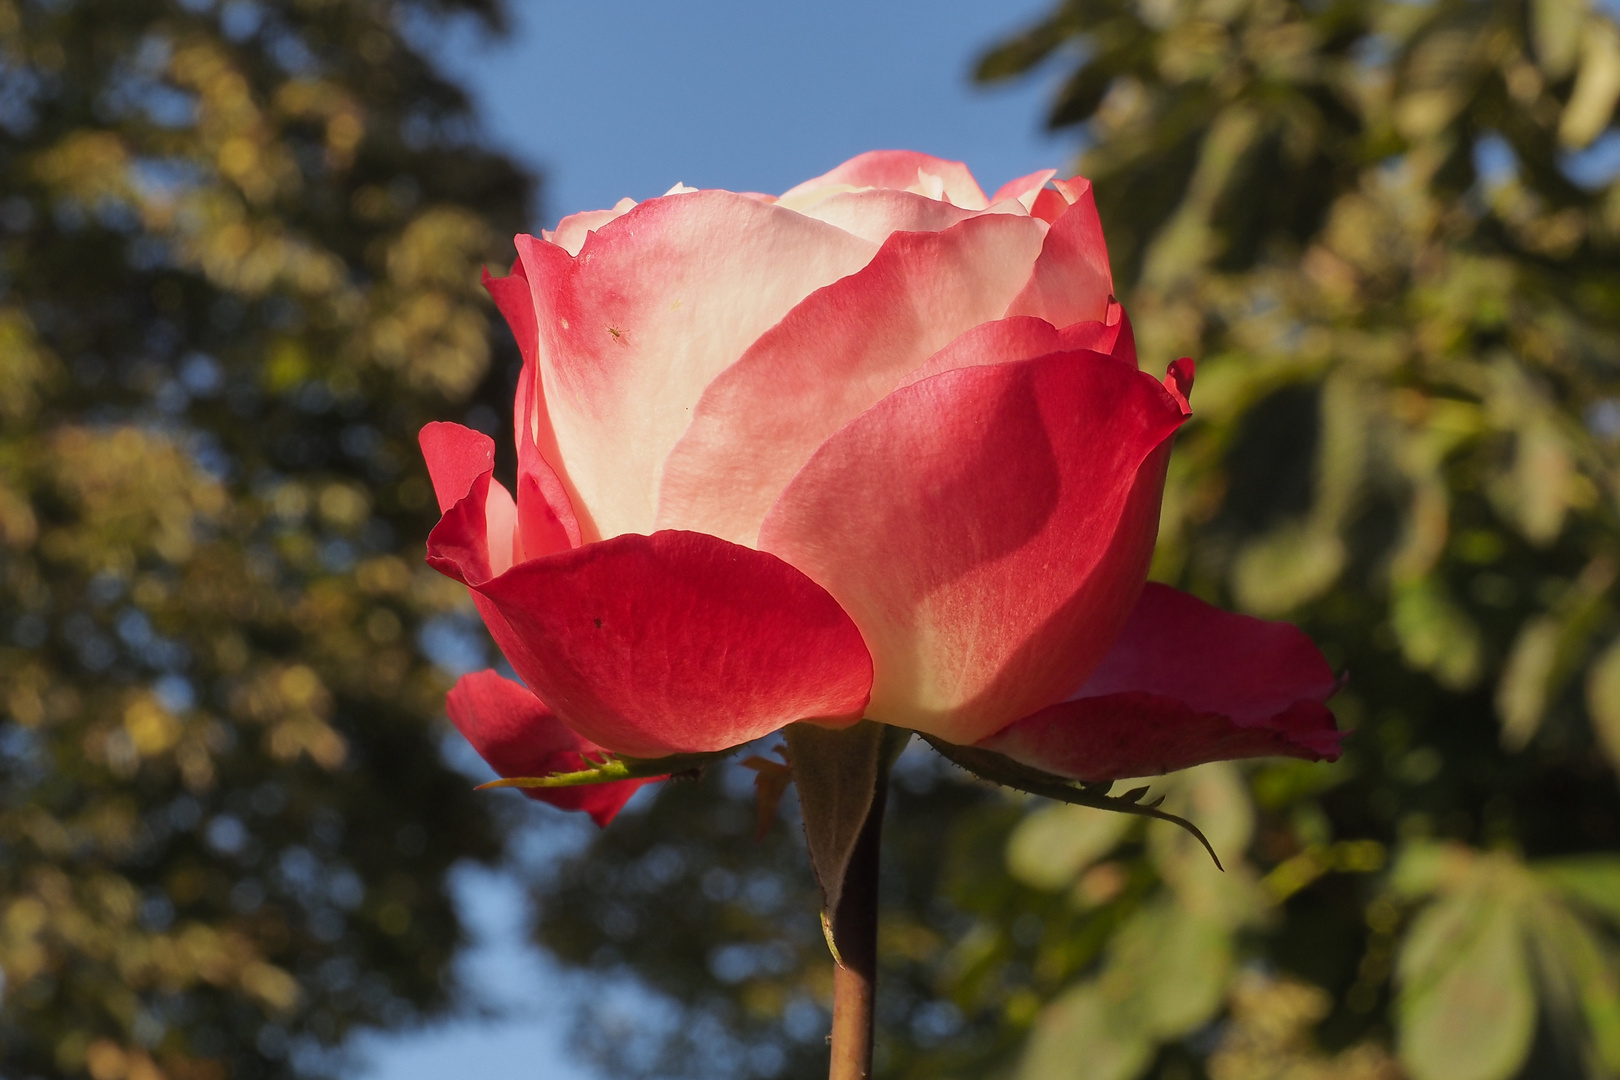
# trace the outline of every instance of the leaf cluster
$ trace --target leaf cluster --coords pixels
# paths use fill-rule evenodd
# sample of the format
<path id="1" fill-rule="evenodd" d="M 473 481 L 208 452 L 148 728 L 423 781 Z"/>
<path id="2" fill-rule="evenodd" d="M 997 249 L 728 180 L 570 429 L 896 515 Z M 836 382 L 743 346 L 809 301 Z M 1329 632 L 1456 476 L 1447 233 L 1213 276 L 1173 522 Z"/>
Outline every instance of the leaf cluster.
<path id="1" fill-rule="evenodd" d="M 439 755 L 445 668 L 479 661 L 463 598 L 420 565 L 420 540 L 432 523 L 432 495 L 415 457 L 414 431 L 428 417 L 510 399 L 505 364 L 491 364 L 489 304 L 477 291 L 478 268 L 525 219 L 532 185 L 514 165 L 478 145 L 463 94 L 434 70 L 424 36 L 447 17 L 497 19 L 491 0 L 262 0 L 0 0 L 0 771 L 0 1057 L 5 1075 L 190 1080 L 330 1074 L 344 1036 L 359 1025 L 398 1025 L 452 1001 L 449 961 L 462 936 L 445 884 L 453 861 L 499 854 L 493 811 Z"/>

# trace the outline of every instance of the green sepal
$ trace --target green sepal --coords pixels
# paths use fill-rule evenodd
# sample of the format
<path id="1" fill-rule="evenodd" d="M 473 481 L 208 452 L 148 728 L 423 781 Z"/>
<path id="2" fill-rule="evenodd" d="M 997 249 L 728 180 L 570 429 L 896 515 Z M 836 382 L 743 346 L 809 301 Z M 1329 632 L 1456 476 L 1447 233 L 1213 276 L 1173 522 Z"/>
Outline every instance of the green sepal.
<path id="1" fill-rule="evenodd" d="M 998 784 L 1062 802 L 1170 822 L 1186 830 L 1202 844 L 1219 870 L 1224 868 L 1212 845 L 1199 828 L 1188 820 L 1158 808 L 1162 798 L 1143 803 L 1148 787 L 1135 788 L 1121 795 L 1109 795 L 1113 782 L 1086 783 L 1047 773 L 991 751 L 949 743 L 924 734 L 923 738 L 943 757 L 974 774 Z"/>
<path id="2" fill-rule="evenodd" d="M 723 751 L 672 755 L 658 758 L 642 758 L 608 755 L 587 769 L 538 777 L 519 777 L 505 778 L 478 785 L 477 790 L 501 788 L 559 788 L 590 785 L 633 779 L 647 779 L 668 776 L 696 776 L 709 764 L 734 754 L 741 747 L 734 747 Z"/>
<path id="3" fill-rule="evenodd" d="M 811 864 L 823 895 L 823 930 L 835 959 L 842 955 L 834 939 L 836 916 L 852 856 L 872 813 L 881 813 L 890 770 L 913 733 L 864 719 L 852 726 L 836 730 L 806 723 L 792 724 L 783 731 L 788 748 L 788 756 L 798 794 Z"/>

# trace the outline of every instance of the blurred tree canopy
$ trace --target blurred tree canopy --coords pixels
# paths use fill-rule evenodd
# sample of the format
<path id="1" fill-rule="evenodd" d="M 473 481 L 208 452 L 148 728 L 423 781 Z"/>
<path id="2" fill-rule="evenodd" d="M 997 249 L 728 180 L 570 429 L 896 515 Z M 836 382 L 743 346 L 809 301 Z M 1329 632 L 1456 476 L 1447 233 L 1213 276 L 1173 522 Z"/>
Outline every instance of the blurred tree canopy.
<path id="1" fill-rule="evenodd" d="M 1071 0 L 987 54 L 977 72 L 986 81 L 1057 72 L 1049 123 L 1080 141 L 1145 364 L 1198 357 L 1195 415 L 1175 453 L 1154 574 L 1231 607 L 1302 623 L 1351 677 L 1334 708 L 1352 733 L 1340 764 L 1208 765 L 1154 785 L 1207 830 L 1229 864 L 1223 876 L 1173 829 L 973 788 L 915 747 L 903 761 L 888 834 L 878 1065 L 885 1078 L 1049 1080 L 1503 1080 L 1620 1076 L 1620 298 L 1620 30 L 1613 11 L 1572 0 Z M 823 1068 L 827 960 L 814 937 L 814 895 L 789 823 L 748 854 L 748 788 L 732 774 L 701 789 L 673 786 L 539 883 L 539 940 L 582 967 L 637 979 L 668 1002 L 670 1023 L 628 1030 L 588 1016 L 585 1029 L 617 1075 L 816 1077 Z"/>
<path id="2" fill-rule="evenodd" d="M 462 937 L 445 885 L 451 862 L 500 852 L 491 810 L 439 756 L 445 673 L 426 657 L 468 667 L 463 592 L 421 565 L 422 541 L 437 515 L 413 442 L 423 420 L 463 413 L 485 428 L 509 405 L 508 364 L 492 365 L 479 265 L 509 260 L 508 237 L 526 224 L 533 185 L 515 165 L 479 146 L 466 99 L 429 62 L 428 39 L 453 17 L 501 28 L 496 0 L 0 0 L 0 974 L 0 1075 L 118 1080 L 208 1080 L 329 1075 L 342 1037 L 357 1025 L 398 1025 L 454 1000 L 448 962 Z"/>

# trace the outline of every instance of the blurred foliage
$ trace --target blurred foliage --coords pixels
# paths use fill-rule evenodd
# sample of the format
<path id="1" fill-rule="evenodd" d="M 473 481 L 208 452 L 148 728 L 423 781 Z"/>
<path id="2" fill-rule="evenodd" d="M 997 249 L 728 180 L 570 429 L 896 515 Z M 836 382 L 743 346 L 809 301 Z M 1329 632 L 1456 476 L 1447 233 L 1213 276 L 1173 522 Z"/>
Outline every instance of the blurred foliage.
<path id="1" fill-rule="evenodd" d="M 1579 0 L 1065 0 L 1047 18 L 986 53 L 981 79 L 1059 72 L 1049 124 L 1077 133 L 1146 365 L 1198 357 L 1195 415 L 1174 456 L 1154 574 L 1230 607 L 1301 622 L 1352 677 L 1334 707 L 1352 733 L 1340 764 L 1211 765 L 1154 784 L 1213 837 L 1230 869 L 1220 876 L 1174 830 L 981 790 L 915 749 L 889 818 L 880 1076 L 913 1080 L 1196 1080 L 1534 1080 L 1620 1076 L 1620 519 L 1620 31 L 1613 12 Z M 746 790 L 735 788 L 729 833 L 706 823 L 718 811 L 673 790 L 541 885 L 540 936 L 580 964 L 641 978 L 681 1016 L 657 1052 L 617 1063 L 616 1075 L 818 1076 L 808 1002 L 825 1011 L 825 959 L 813 945 L 814 892 L 802 867 L 773 854 L 792 832 L 778 825 L 760 857 L 746 855 Z M 764 946 L 738 901 L 689 887 L 745 856 L 776 876 L 797 938 Z M 640 892 L 615 886 L 663 845 L 697 845 L 683 849 L 680 883 Z M 719 1027 L 750 1053 L 682 1067 L 682 1034 Z M 679 895 L 679 958 L 613 928 L 667 926 Z M 743 946 L 776 960 L 731 964 Z"/>
<path id="2" fill-rule="evenodd" d="M 420 422 L 485 399 L 473 421 L 491 425 L 510 388 L 487 354 L 491 309 L 478 288 L 478 270 L 525 221 L 532 185 L 514 165 L 475 144 L 466 100 L 428 62 L 425 39 L 452 16 L 500 27 L 495 0 L 0 0 L 0 901 L 0 1072 L 9 1077 L 200 1080 L 330 1074 L 333 1050 L 356 1025 L 398 1025 L 453 1000 L 447 964 L 462 935 L 445 883 L 454 860 L 499 853 L 490 807 L 439 756 L 445 673 L 424 655 L 466 642 L 462 591 L 421 566 L 422 539 L 436 516 L 413 441 Z"/>

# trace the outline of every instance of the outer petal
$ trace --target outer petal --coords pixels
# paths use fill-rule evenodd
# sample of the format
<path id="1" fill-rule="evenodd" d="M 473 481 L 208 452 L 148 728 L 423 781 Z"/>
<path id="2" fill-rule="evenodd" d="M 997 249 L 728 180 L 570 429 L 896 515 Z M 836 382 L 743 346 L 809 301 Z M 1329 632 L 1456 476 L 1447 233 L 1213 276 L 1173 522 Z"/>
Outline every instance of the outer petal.
<path id="1" fill-rule="evenodd" d="M 1107 653 L 1141 589 L 1154 540 L 1170 436 L 1184 418 L 1183 410 L 1154 379 L 1099 353 L 1064 353 L 1016 363 L 961 368 L 901 389 L 830 438 L 787 488 L 761 528 L 761 548 L 779 554 L 825 587 L 852 615 L 875 659 L 870 717 L 969 744 L 1069 693 Z"/>
<path id="2" fill-rule="evenodd" d="M 580 529 L 567 492 L 546 458 L 547 452 L 556 457 L 555 439 L 536 385 L 538 328 L 532 293 L 522 262 L 518 260 L 504 279 L 483 273 L 483 283 L 507 321 L 521 350 L 523 364 L 514 404 L 514 428 L 518 457 L 518 489 L 516 500 L 520 534 L 516 559 L 532 558 L 581 543 Z"/>
<path id="3" fill-rule="evenodd" d="M 475 589 L 512 566 L 519 541 L 515 539 L 518 513 L 509 494 L 492 476 L 494 444 L 487 436 L 455 424 L 435 423 L 425 426 L 420 438 L 444 515 L 428 538 L 427 562 L 442 573 L 471 587 L 473 600 L 496 643 L 515 668 L 522 671 L 529 662 L 527 645 L 512 631 L 501 612 Z"/>
<path id="4" fill-rule="evenodd" d="M 585 754 L 601 754 L 601 749 L 568 729 L 528 689 L 489 670 L 463 676 L 450 691 L 446 702 L 451 721 L 485 761 L 502 777 L 525 777 L 586 769 Z M 526 796 L 565 809 L 587 812 L 599 826 L 605 826 L 641 785 L 663 778 L 627 780 L 572 788 L 522 789 Z"/>
<path id="5" fill-rule="evenodd" d="M 1015 723 L 978 744 L 1039 768 L 1086 781 L 1152 775 L 1215 760 L 1272 755 L 1336 760 L 1342 736 L 1325 702 L 1340 686 L 1324 658 L 1306 636 L 1293 626 L 1222 611 L 1171 587 L 1149 583 L 1113 649 L 1072 698 Z"/>
<path id="6" fill-rule="evenodd" d="M 997 318 L 1021 287 L 1040 248 L 1044 226 L 1031 218 L 996 214 L 965 220 L 941 233 L 895 233 L 864 269 L 814 293 L 771 329 L 703 392 L 688 429 L 664 466 L 658 513 L 659 527 L 692 528 L 752 546 L 765 515 L 788 482 L 825 439 L 881 399 L 928 356 L 974 324 Z"/>
<path id="7" fill-rule="evenodd" d="M 588 238 L 576 259 L 557 246 L 522 236 L 517 245 L 532 289 L 539 330 L 540 389 L 555 435 L 559 456 L 552 460 L 565 484 L 584 539 L 650 530 L 660 465 L 685 428 L 704 386 L 810 292 L 864 266 L 875 252 L 874 244 L 800 214 L 728 192 L 702 191 L 644 201 Z"/>
<path id="8" fill-rule="evenodd" d="M 1069 205 L 1054 221 L 1027 287 L 1008 309 L 1008 315 L 1032 315 L 1060 327 L 1076 322 L 1102 320 L 1114 292 L 1106 247 L 1089 180 L 1079 179 L 1053 182 Z M 1038 198 L 1034 208 L 1037 216 L 1044 216 L 1045 209 Z"/>
<path id="9" fill-rule="evenodd" d="M 429 536 L 429 564 L 468 585 L 504 572 L 514 561 L 517 527 L 517 508 L 509 492 L 492 477 L 494 444 L 490 437 L 457 424 L 438 422 L 426 424 L 418 436 L 444 517 Z"/>
<path id="10" fill-rule="evenodd" d="M 699 533 L 661 532 L 649 536 L 627 535 L 522 564 L 476 589 L 498 610 L 524 649 L 507 657 L 536 694 L 573 729 L 614 752 L 643 757 L 723 749 L 754 739 L 797 720 L 854 721 L 862 715 L 871 683 L 871 659 L 850 617 L 814 582 L 778 558 Z"/>
<path id="11" fill-rule="evenodd" d="M 781 203 L 795 205 L 806 199 L 817 202 L 819 189 L 837 189 L 886 188 L 913 192 L 971 210 L 983 209 L 990 203 L 965 164 L 908 151 L 870 151 L 851 159 L 827 173 L 798 185 L 781 196 Z"/>
<path id="12" fill-rule="evenodd" d="M 525 367 L 531 366 L 536 360 L 538 341 L 538 326 L 531 291 L 521 261 L 513 263 L 508 276 L 501 278 L 492 277 L 486 268 L 482 274 L 482 283 L 493 299 L 509 326 L 519 347 Z"/>

